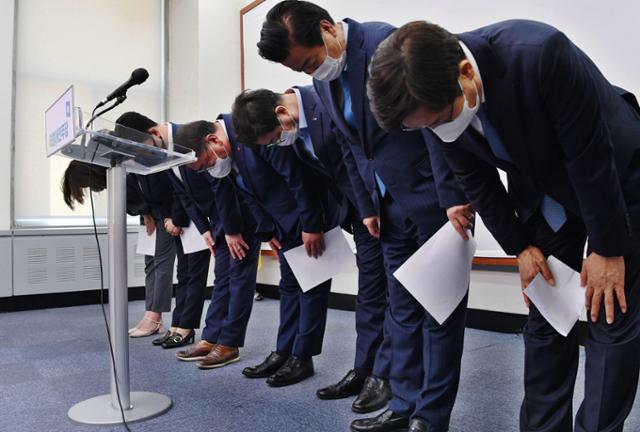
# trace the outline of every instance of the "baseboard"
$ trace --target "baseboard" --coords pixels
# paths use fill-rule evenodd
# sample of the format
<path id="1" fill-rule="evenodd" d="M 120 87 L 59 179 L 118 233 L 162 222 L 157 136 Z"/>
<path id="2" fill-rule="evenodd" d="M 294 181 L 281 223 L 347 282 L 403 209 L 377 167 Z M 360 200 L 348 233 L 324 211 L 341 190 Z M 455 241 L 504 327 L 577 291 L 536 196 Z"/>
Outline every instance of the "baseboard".
<path id="1" fill-rule="evenodd" d="M 100 304 L 100 290 L 90 290 L 85 291 L 58 293 L 16 296 L 0 298 L 0 313 L 5 312 L 12 312 L 52 308 L 56 308 L 76 306 L 96 304 Z M 130 287 L 128 291 L 128 297 L 129 301 L 144 300 L 145 296 L 145 287 Z M 104 302 L 108 304 L 108 290 L 104 290 Z M 209 299 L 211 295 L 212 287 L 207 287 L 207 298 Z"/>
<path id="2" fill-rule="evenodd" d="M 475 329 L 505 333 L 521 333 L 527 319 L 526 315 L 520 314 L 473 309 L 469 308 L 467 312 L 466 327 Z M 331 308 L 349 311 L 355 311 L 355 295 L 338 293 L 330 293 L 329 302 L 329 307 Z M 274 299 L 279 299 L 278 287 L 273 285 L 258 284 L 257 290 L 266 297 Z M 588 330 L 587 323 L 583 322 L 578 322 L 578 330 L 580 343 L 583 344 Z"/>
<path id="3" fill-rule="evenodd" d="M 78 292 L 17 296 L 0 298 L 0 312 L 10 312 L 49 308 L 54 308 L 95 304 L 100 304 L 100 290 L 91 290 Z M 468 309 L 467 314 L 466 327 L 483 330 L 507 333 L 521 333 L 527 319 L 527 315 L 474 309 Z M 329 308 L 350 311 L 355 311 L 355 295 L 339 293 L 330 293 L 329 300 Z M 257 291 L 266 297 L 274 299 L 279 299 L 278 287 L 274 285 L 257 284 Z M 130 287 L 129 292 L 129 301 L 144 300 L 144 287 Z M 581 322 L 578 325 L 579 338 L 582 344 L 588 330 L 587 323 Z M 211 296 L 212 287 L 207 288 L 207 299 Z M 105 302 L 108 302 L 108 291 L 105 291 Z"/>

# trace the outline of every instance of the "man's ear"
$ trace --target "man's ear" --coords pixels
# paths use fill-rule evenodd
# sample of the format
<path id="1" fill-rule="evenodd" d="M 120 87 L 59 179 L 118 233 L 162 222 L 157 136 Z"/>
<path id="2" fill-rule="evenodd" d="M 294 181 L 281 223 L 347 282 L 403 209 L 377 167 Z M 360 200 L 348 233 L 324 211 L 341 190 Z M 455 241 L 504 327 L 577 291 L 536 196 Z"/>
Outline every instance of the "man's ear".
<path id="1" fill-rule="evenodd" d="M 336 26 L 329 21 L 324 19 L 319 22 L 319 23 L 321 30 L 329 32 L 333 37 L 337 37 L 337 32 L 335 28 L 335 27 Z"/>
<path id="2" fill-rule="evenodd" d="M 285 115 L 289 114 L 288 110 L 285 106 L 281 105 L 279 105 L 275 108 L 274 112 L 276 116 Z"/>
<path id="3" fill-rule="evenodd" d="M 459 75 L 467 78 L 470 79 L 474 78 L 475 74 L 475 72 L 471 63 L 468 59 L 464 58 L 466 59 L 461 60 L 458 67 L 459 71 Z"/>
<path id="4" fill-rule="evenodd" d="M 213 144 L 222 144 L 222 141 L 219 136 L 214 133 L 209 133 L 204 137 L 204 141 Z"/>
<path id="5" fill-rule="evenodd" d="M 161 134 L 159 128 L 156 126 L 153 127 L 147 130 L 147 133 L 155 137 L 161 137 Z"/>

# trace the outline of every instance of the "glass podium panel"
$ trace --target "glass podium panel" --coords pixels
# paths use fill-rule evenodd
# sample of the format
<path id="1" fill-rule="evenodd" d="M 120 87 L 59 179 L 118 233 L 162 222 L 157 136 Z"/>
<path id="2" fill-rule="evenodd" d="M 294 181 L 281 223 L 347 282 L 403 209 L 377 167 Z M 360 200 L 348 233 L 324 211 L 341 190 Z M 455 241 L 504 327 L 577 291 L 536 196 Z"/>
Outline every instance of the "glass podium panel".
<path id="1" fill-rule="evenodd" d="M 195 153 L 191 150 L 175 144 L 169 149 L 166 142 L 158 137 L 123 126 L 101 118 L 95 119 L 91 129 L 83 129 L 82 118 L 87 116 L 78 114 L 75 130 L 76 136 L 74 140 L 60 148 L 55 153 L 69 158 L 110 168 L 116 164 L 122 166 L 129 173 L 145 175 L 152 174 L 172 167 L 190 163 L 196 160 Z"/>

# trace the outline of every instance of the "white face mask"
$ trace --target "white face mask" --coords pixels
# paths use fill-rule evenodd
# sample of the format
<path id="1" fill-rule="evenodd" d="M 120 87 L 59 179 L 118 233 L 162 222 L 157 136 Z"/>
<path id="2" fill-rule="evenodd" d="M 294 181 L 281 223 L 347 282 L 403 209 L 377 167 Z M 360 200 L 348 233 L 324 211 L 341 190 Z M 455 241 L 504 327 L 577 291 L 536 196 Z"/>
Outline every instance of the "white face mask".
<path id="1" fill-rule="evenodd" d="M 299 124 L 292 119 L 293 123 L 293 128 L 289 130 L 285 130 L 285 128 L 279 118 L 278 120 L 280 123 L 282 130 L 279 140 L 274 144 L 280 146 L 289 146 L 293 145 L 299 136 Z"/>
<path id="2" fill-rule="evenodd" d="M 326 56 L 324 61 L 312 74 L 313 78 L 322 81 L 332 81 L 338 78 L 344 70 L 346 63 L 346 50 L 343 50 L 339 58 L 337 59 L 330 57 L 325 41 L 324 45 L 326 52 Z"/>
<path id="3" fill-rule="evenodd" d="M 431 129 L 443 142 L 448 143 L 452 142 L 458 139 L 463 132 L 467 129 L 480 107 L 480 98 L 474 81 L 472 80 L 476 93 L 475 107 L 471 108 L 463 91 L 464 105 L 461 113 L 456 118 L 449 122 L 442 124 Z M 464 89 L 458 80 L 461 90 Z"/>
<path id="4" fill-rule="evenodd" d="M 227 156 L 226 158 L 222 159 L 217 156 L 216 161 L 213 166 L 208 168 L 207 171 L 212 177 L 217 178 L 223 178 L 227 176 L 231 172 L 232 166 L 232 160 L 227 151 L 226 148 L 223 147 Z"/>

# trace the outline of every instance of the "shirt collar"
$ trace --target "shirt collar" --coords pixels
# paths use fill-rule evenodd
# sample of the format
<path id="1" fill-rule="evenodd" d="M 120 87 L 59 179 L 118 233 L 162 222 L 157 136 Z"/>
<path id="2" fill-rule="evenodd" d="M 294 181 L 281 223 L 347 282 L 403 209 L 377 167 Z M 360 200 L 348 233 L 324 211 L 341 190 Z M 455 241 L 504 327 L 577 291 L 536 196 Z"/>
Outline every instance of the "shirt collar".
<path id="1" fill-rule="evenodd" d="M 224 119 L 220 118 L 221 119 L 217 120 L 218 123 L 222 128 L 227 137 L 229 137 L 229 136 Z"/>
<path id="2" fill-rule="evenodd" d="M 459 41 L 459 44 L 463 51 L 466 57 L 469 61 L 473 67 L 474 71 L 478 76 L 478 78 L 481 84 L 482 84 L 482 79 L 480 71 L 476 61 L 473 55 L 467 46 L 461 41 Z M 484 85 L 481 99 L 481 103 L 485 103 Z"/>
<path id="3" fill-rule="evenodd" d="M 343 29 L 345 44 L 345 50 L 346 48 L 346 47 L 348 39 L 348 23 L 344 21 L 341 21 Z"/>
<path id="4" fill-rule="evenodd" d="M 305 114 L 301 94 L 298 88 L 293 88 L 297 101 L 298 107 L 299 118 L 298 121 L 299 129 L 301 130 L 306 129 L 308 125 Z"/>
<path id="5" fill-rule="evenodd" d="M 342 21 L 343 30 L 345 43 L 345 51 L 346 51 L 348 43 L 348 24 L 346 21 Z M 345 64 L 344 70 L 343 72 L 347 70 L 347 64 Z"/>

